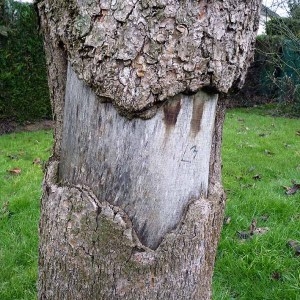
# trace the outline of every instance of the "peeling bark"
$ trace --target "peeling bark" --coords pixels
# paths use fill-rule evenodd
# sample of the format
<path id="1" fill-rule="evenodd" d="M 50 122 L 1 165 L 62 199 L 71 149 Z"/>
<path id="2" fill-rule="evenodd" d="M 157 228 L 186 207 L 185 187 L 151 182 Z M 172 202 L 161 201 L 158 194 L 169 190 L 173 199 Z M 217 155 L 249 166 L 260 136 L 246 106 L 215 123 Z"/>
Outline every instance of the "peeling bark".
<path id="1" fill-rule="evenodd" d="M 223 217 L 225 197 L 221 183 L 221 146 L 224 106 L 221 101 L 217 102 L 218 92 L 225 92 L 236 82 L 242 82 L 251 57 L 260 4 L 259 0 L 245 1 L 229 0 L 225 1 L 125 0 L 44 0 L 38 2 L 46 49 L 52 105 L 56 121 L 54 154 L 49 163 L 44 180 L 40 222 L 39 299 L 162 299 L 210 299 L 213 265 Z"/>

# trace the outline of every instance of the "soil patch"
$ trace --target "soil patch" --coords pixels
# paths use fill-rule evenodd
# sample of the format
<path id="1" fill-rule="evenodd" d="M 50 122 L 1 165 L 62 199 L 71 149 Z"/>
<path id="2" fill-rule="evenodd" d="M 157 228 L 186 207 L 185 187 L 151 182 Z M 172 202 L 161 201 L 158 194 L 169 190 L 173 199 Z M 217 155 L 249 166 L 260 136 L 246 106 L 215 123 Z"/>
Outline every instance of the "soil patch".
<path id="1" fill-rule="evenodd" d="M 20 124 L 14 121 L 5 119 L 7 120 L 0 120 L 0 135 L 16 132 L 28 131 L 49 130 L 53 129 L 55 123 L 51 120 L 43 120 L 32 122 L 25 122 L 22 124 Z"/>

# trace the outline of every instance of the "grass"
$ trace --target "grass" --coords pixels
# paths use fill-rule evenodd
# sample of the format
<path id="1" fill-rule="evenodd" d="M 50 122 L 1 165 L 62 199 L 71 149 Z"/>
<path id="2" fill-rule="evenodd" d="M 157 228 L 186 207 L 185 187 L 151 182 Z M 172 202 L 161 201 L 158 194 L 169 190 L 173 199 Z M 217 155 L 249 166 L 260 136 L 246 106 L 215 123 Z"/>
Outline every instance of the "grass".
<path id="1" fill-rule="evenodd" d="M 214 276 L 214 300 L 245 299 L 300 300 L 300 259 L 285 245 L 289 239 L 300 240 L 300 192 L 290 196 L 286 196 L 283 186 L 291 186 L 291 180 L 300 181 L 300 137 L 296 134 L 300 129 L 300 121 L 295 119 L 273 118 L 262 114 L 265 110 L 257 109 L 237 109 L 228 111 L 224 131 L 223 156 L 223 179 L 228 199 L 226 213 L 231 218 L 231 222 L 224 226 L 218 251 Z M 0 271 L 0 300 L 14 300 L 19 299 L 30 300 L 36 298 L 38 222 L 42 175 L 41 166 L 31 163 L 37 158 L 47 160 L 52 141 L 52 132 L 42 131 L 34 133 L 22 133 L 0 136 Z M 242 240 L 237 237 L 237 231 L 247 231 L 252 219 L 257 219 L 257 227 L 268 227 L 269 231 L 262 235 L 254 235 L 251 239 Z M 18 175 L 10 174 L 7 170 L 20 168 L 22 172 Z"/>
<path id="2" fill-rule="evenodd" d="M 39 201 L 41 193 L 42 169 L 42 161 L 49 157 L 52 140 L 52 133 L 48 131 L 42 131 L 31 133 L 19 133 L 0 136 L 0 249 L 0 300 L 29 299 L 36 299 L 37 259 L 38 237 Z"/>
<path id="3" fill-rule="evenodd" d="M 227 194 L 227 202 L 226 215 L 231 218 L 231 222 L 224 226 L 217 256 L 214 277 L 214 300 L 227 299 L 278 299 L 295 300 L 300 299 L 300 258 L 295 256 L 292 250 L 287 247 L 287 240 L 300 240 L 300 192 L 290 196 L 286 195 L 283 186 L 292 186 L 291 181 L 295 180 L 300 183 L 300 136 L 296 134 L 300 129 L 300 122 L 296 119 L 275 118 L 260 115 L 263 111 L 256 109 L 237 109 L 228 112 L 224 128 L 223 145 L 223 181 Z M 238 231 L 247 231 L 253 219 L 257 220 L 257 227 L 268 227 L 269 231 L 262 235 L 255 235 L 252 239 L 241 240 L 237 235 Z"/>

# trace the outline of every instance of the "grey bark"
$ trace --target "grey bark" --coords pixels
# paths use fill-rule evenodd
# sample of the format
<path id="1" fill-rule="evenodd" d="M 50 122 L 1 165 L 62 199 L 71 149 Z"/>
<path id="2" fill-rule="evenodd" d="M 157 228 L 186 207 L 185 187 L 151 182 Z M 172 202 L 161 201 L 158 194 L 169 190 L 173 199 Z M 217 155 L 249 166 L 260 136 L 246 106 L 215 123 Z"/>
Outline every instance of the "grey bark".
<path id="1" fill-rule="evenodd" d="M 222 102 L 217 103 L 218 92 L 226 92 L 235 82 L 242 82 L 248 65 L 251 60 L 260 1 L 177 1 L 173 0 L 147 1 L 73 1 L 45 0 L 38 3 L 45 40 L 49 74 L 49 81 L 56 124 L 54 153 L 46 171 L 42 201 L 40 230 L 39 299 L 209 299 L 211 295 L 211 281 L 215 254 L 222 222 L 225 198 L 221 183 L 221 165 L 220 152 L 224 111 Z"/>
<path id="2" fill-rule="evenodd" d="M 111 100 L 122 113 L 131 116 L 137 115 L 147 117 L 154 114 L 159 103 L 182 92 L 195 92 L 204 87 L 220 92 L 227 92 L 234 82 L 243 82 L 252 54 L 255 38 L 253 34 L 258 28 L 260 0 L 247 1 L 231 0 L 224 1 L 158 0 L 119 0 L 91 1 L 87 0 L 77 1 L 45 0 L 40 3 L 40 7 L 47 16 L 47 25 L 51 30 L 51 37 L 62 42 L 68 51 L 70 61 L 78 76 L 90 85 L 97 95 Z"/>

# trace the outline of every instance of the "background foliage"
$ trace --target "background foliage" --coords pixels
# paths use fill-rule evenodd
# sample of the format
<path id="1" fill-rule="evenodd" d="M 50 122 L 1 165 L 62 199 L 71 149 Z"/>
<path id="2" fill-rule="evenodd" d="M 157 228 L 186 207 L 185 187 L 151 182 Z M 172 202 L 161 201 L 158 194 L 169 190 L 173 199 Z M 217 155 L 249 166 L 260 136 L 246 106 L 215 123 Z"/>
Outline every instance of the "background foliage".
<path id="1" fill-rule="evenodd" d="M 274 102 L 274 113 L 296 117 L 300 117 L 300 1 L 296 0 L 287 1 L 289 12 L 289 16 L 284 18 L 274 17 L 266 24 L 266 34 L 257 37 L 255 59 L 248 72 L 244 88 L 239 92 L 233 95 L 234 103 L 240 106 L 250 106 L 267 102 Z"/>
<path id="2" fill-rule="evenodd" d="M 20 122 L 28 120 L 33 120 L 51 117 L 51 111 L 47 81 L 45 57 L 44 55 L 42 39 L 38 32 L 37 17 L 33 5 L 15 2 L 11 0 L 0 0 L 0 120 L 7 119 L 13 119 Z"/>

